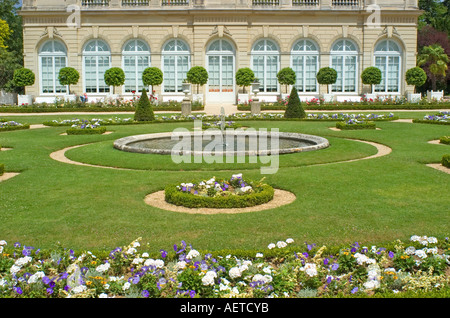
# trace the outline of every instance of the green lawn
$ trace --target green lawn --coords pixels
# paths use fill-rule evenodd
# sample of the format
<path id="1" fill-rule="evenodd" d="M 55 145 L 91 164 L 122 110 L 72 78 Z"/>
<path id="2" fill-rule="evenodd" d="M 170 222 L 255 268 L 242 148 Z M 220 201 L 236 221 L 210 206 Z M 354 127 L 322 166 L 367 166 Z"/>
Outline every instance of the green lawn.
<path id="1" fill-rule="evenodd" d="M 60 136 L 67 128 L 57 127 L 0 133 L 0 145 L 14 149 L 0 153 L 0 162 L 5 164 L 6 171 L 22 172 L 17 177 L 0 183 L 0 239 L 49 249 L 59 242 L 72 249 L 91 248 L 113 248 L 127 244 L 139 237 L 150 244 L 150 250 L 169 249 L 183 240 L 199 249 L 264 249 L 269 243 L 292 238 L 298 243 L 335 244 L 358 242 L 381 245 L 396 239 L 408 239 L 411 235 L 448 236 L 450 198 L 448 194 L 450 175 L 427 167 L 424 163 L 438 163 L 443 155 L 450 152 L 449 145 L 431 145 L 426 142 L 449 134 L 449 127 L 439 125 L 379 122 L 377 131 L 332 131 L 335 122 L 248 121 L 242 124 L 257 128 L 278 128 L 282 131 L 299 132 L 323 136 L 330 140 L 331 147 L 325 150 L 281 156 L 279 173 L 266 176 L 266 181 L 277 187 L 292 191 L 298 197 L 294 203 L 277 209 L 243 214 L 225 215 L 192 215 L 160 210 L 146 205 L 143 198 L 148 194 L 162 189 L 168 184 L 215 176 L 228 177 L 233 173 L 243 172 L 245 176 L 255 179 L 262 178 L 258 164 L 174 165 L 168 156 L 132 154 L 112 149 L 113 141 L 124 136 L 169 131 L 179 127 L 193 128 L 191 123 L 120 126 L 107 126 L 114 134 L 99 136 Z M 66 164 L 52 160 L 49 153 L 71 146 L 92 143 L 90 145 L 69 151 L 66 155 L 73 160 L 94 164 L 135 169 L 130 171 L 85 167 Z M 347 139 L 362 139 L 387 145 L 394 150 L 390 155 L 375 159 L 344 163 L 338 162 L 372 155 L 377 152 L 374 147 Z M 59 115 L 55 116 L 14 116 L 7 119 L 36 124 L 53 119 L 101 117 L 93 115 Z M 426 112 L 394 112 L 401 118 L 421 118 Z M 100 115 L 106 119 L 112 115 Z M 125 118 L 131 115 L 119 115 Z"/>

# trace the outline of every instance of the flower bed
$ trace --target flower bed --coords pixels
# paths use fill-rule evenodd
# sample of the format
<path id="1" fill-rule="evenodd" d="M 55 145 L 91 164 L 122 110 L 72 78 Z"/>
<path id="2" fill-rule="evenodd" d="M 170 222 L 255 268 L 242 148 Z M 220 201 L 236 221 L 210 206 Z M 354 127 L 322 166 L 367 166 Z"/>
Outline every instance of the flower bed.
<path id="1" fill-rule="evenodd" d="M 376 129 L 376 124 L 373 122 L 360 121 L 358 120 L 351 119 L 344 122 L 337 122 L 336 124 L 336 128 L 343 130 L 351 130 L 370 129 Z"/>
<path id="2" fill-rule="evenodd" d="M 64 120 L 59 120 L 54 120 L 42 123 L 47 126 L 69 126 L 80 125 L 84 124 L 85 125 L 89 124 L 94 125 L 103 125 L 101 126 L 110 125 L 127 125 L 137 123 L 131 118 L 126 118 L 112 117 L 114 118 L 102 119 L 77 119 L 79 118 Z"/>
<path id="3" fill-rule="evenodd" d="M 171 251 L 160 250 L 158 254 L 147 253 L 139 238 L 127 246 L 116 248 L 110 252 L 75 251 L 62 247 L 48 251 L 15 243 L 10 248 L 6 241 L 0 241 L 0 298 L 150 298 L 246 298 L 351 297 L 408 297 L 420 295 L 447 295 L 449 288 L 449 242 L 432 237 L 413 235 L 407 243 L 397 240 L 386 247 L 366 246 L 357 242 L 345 247 L 329 247 L 312 244 L 296 245 L 293 239 L 271 243 L 262 251 L 243 251 L 205 252 L 197 250 L 183 241 Z"/>
<path id="4" fill-rule="evenodd" d="M 440 139 L 440 143 L 443 144 L 449 144 L 450 146 L 450 136 L 442 136 Z"/>
<path id="5" fill-rule="evenodd" d="M 202 127 L 204 130 L 212 128 L 215 129 L 221 129 L 221 121 L 214 121 L 212 122 L 204 122 L 202 123 Z M 236 129 L 242 126 L 238 125 L 235 121 L 225 121 L 224 126 L 225 129 L 229 128 Z"/>
<path id="6" fill-rule="evenodd" d="M 444 167 L 450 168 L 450 154 L 446 154 L 448 155 L 444 155 L 442 158 L 441 163 Z"/>
<path id="7" fill-rule="evenodd" d="M 196 181 L 189 183 L 182 183 L 178 185 L 170 185 L 165 188 L 165 199 L 168 203 L 189 208 L 241 208 L 250 207 L 263 204 L 272 200 L 274 196 L 274 190 L 271 186 L 264 184 L 262 180 L 258 182 L 243 179 L 241 174 L 234 175 L 228 180 L 212 178 L 208 180 Z"/>
<path id="8" fill-rule="evenodd" d="M 422 119 L 414 119 L 413 121 L 414 123 L 418 123 L 437 124 L 446 125 L 450 124 L 450 112 L 446 111 L 442 111 L 437 114 L 433 115 L 427 115 Z"/>
<path id="9" fill-rule="evenodd" d="M 97 123 L 82 122 L 81 124 L 70 126 L 72 127 L 65 131 L 69 135 L 85 135 L 102 134 L 106 132 L 106 127 L 99 126 L 101 125 Z"/>
<path id="10" fill-rule="evenodd" d="M 396 116 L 392 113 L 386 114 L 355 114 L 339 113 L 335 113 L 330 115 L 328 114 L 308 114 L 306 120 L 331 121 L 344 121 L 352 119 L 352 120 L 365 121 L 390 121 L 398 119 L 398 116 Z"/>
<path id="11" fill-rule="evenodd" d="M 28 124 L 24 124 L 13 121 L 0 120 L 0 131 L 9 131 L 25 129 L 29 129 L 30 127 L 30 125 Z"/>

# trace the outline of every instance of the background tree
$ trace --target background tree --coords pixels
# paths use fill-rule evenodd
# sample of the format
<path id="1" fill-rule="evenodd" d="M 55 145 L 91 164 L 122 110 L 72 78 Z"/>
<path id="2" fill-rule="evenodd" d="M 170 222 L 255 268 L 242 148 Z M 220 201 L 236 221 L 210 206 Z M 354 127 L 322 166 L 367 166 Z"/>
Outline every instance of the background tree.
<path id="1" fill-rule="evenodd" d="M 277 78 L 280 85 L 285 85 L 285 92 L 288 93 L 288 86 L 290 85 L 294 85 L 296 82 L 296 75 L 295 71 L 291 68 L 289 67 L 288 67 L 281 69 L 277 74 Z"/>
<path id="2" fill-rule="evenodd" d="M 207 83 L 209 76 L 207 71 L 204 67 L 198 66 L 193 66 L 187 73 L 187 74 L 186 78 L 188 82 L 192 84 L 197 85 L 197 94 L 199 94 L 199 87 L 204 85 Z"/>
<path id="3" fill-rule="evenodd" d="M 296 88 L 292 87 L 288 102 L 284 116 L 286 118 L 305 118 L 306 116 L 305 110 L 303 108 Z"/>
<path id="4" fill-rule="evenodd" d="M 9 38 L 12 32 L 9 27 L 9 26 L 6 21 L 0 19 L 0 48 L 7 48 L 6 44 L 5 43 Z"/>
<path id="5" fill-rule="evenodd" d="M 237 71 L 235 76 L 236 80 L 236 84 L 241 87 L 243 87 L 243 92 L 245 95 L 246 91 L 246 87 L 251 85 L 254 81 L 255 79 L 255 75 L 253 71 L 249 68 L 242 68 Z"/>
<path id="6" fill-rule="evenodd" d="M 427 64 L 429 65 L 429 69 L 431 73 L 432 88 L 434 92 L 437 87 L 436 83 L 440 77 L 445 78 L 448 67 L 448 63 L 450 63 L 449 57 L 441 46 L 437 44 L 427 46 L 422 49 L 418 57 L 418 66 L 421 66 Z"/>
<path id="7" fill-rule="evenodd" d="M 137 104 L 134 117 L 134 120 L 140 122 L 144 122 L 153 121 L 155 118 L 152 106 L 149 100 L 146 89 L 143 89 L 142 92 L 141 96 Z"/>
<path id="8" fill-rule="evenodd" d="M 368 67 L 362 71 L 361 75 L 362 83 L 371 86 L 371 91 L 373 94 L 373 85 L 377 85 L 381 83 L 382 79 L 382 73 L 380 69 L 376 67 L 372 66 L 373 67 Z"/>
<path id="9" fill-rule="evenodd" d="M 78 83 L 80 76 L 79 72 L 75 69 L 71 67 L 63 67 L 65 68 L 61 68 L 59 72 L 58 79 L 61 85 L 68 86 L 69 95 L 71 93 L 70 86 L 71 85 L 75 85 Z"/>
<path id="10" fill-rule="evenodd" d="M 14 71 L 13 80 L 16 86 L 25 88 L 24 87 L 33 85 L 35 82 L 35 74 L 30 69 L 24 68 L 19 68 Z"/>

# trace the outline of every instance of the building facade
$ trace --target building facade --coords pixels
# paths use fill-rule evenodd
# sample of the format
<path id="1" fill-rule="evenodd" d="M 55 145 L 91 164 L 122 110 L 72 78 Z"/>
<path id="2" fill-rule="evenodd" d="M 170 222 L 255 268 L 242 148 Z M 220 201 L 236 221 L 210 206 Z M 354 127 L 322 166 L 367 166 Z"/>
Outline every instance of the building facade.
<path id="1" fill-rule="evenodd" d="M 162 100 L 180 100 L 184 95 L 180 87 L 190 67 L 203 65 L 209 72 L 209 81 L 202 89 L 205 102 L 222 102 L 237 103 L 240 89 L 236 84 L 235 73 L 239 68 L 250 67 L 261 81 L 260 100 L 275 101 L 285 89 L 279 85 L 276 75 L 283 67 L 291 67 L 297 74 L 296 86 L 302 100 L 316 98 L 327 91 L 327 86 L 317 84 L 316 75 L 320 68 L 330 66 L 338 71 L 338 81 L 329 87 L 338 100 L 359 100 L 363 94 L 370 92 L 370 86 L 362 84 L 360 74 L 368 66 L 378 66 L 383 74 L 382 83 L 373 89 L 380 95 L 403 95 L 414 90 L 404 80 L 406 71 L 416 65 L 418 5 L 417 0 L 336 0 L 67 0 L 24 0 L 21 12 L 24 29 L 24 65 L 36 73 L 36 84 L 27 88 L 27 94 L 35 95 L 35 102 L 49 102 L 67 93 L 67 87 L 60 85 L 58 78 L 59 69 L 66 66 L 74 67 L 80 74 L 80 81 L 70 89 L 78 95 L 86 93 L 91 100 L 106 97 L 113 91 L 103 80 L 104 72 L 111 67 L 121 67 L 126 73 L 126 84 L 115 91 L 127 99 L 143 88 L 142 73 L 145 68 L 152 66 L 160 68 L 164 75 L 163 85 L 153 88 Z"/>

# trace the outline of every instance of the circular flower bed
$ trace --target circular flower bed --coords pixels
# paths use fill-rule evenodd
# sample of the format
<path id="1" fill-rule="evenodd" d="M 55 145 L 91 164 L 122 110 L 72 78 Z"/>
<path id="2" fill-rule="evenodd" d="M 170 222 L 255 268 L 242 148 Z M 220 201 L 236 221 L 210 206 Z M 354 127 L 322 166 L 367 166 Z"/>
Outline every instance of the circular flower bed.
<path id="1" fill-rule="evenodd" d="M 165 188 L 165 199 L 168 203 L 189 208 L 241 208 L 250 207 L 263 204 L 273 200 L 274 194 L 274 189 L 270 186 L 264 183 L 263 179 L 259 181 L 245 180 L 242 178 L 242 174 L 237 174 L 228 179 L 217 179 L 214 177 L 208 180 L 203 180 L 199 182 L 182 183 L 177 185 L 170 185 Z"/>
<path id="2" fill-rule="evenodd" d="M 99 126 L 101 125 L 97 123 L 81 122 L 83 123 L 81 123 L 77 125 L 73 125 L 65 132 L 69 135 L 79 135 L 102 134 L 106 132 L 106 127 Z"/>

